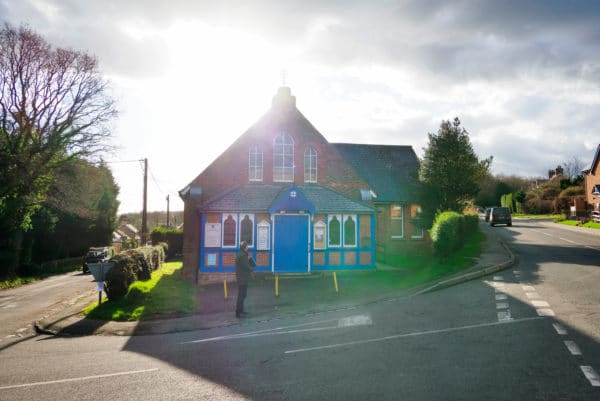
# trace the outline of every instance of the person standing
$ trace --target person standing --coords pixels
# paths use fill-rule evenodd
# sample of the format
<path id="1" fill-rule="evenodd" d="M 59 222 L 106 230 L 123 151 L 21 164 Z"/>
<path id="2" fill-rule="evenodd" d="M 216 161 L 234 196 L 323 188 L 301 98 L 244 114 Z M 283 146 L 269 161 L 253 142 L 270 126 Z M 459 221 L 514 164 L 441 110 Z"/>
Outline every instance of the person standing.
<path id="1" fill-rule="evenodd" d="M 236 317 L 240 318 L 247 315 L 244 311 L 244 301 L 247 294 L 247 288 L 252 270 L 250 258 L 247 251 L 247 243 L 243 240 L 240 244 L 240 248 L 237 254 L 235 263 L 236 269 L 236 278 L 238 289 L 236 308 Z"/>

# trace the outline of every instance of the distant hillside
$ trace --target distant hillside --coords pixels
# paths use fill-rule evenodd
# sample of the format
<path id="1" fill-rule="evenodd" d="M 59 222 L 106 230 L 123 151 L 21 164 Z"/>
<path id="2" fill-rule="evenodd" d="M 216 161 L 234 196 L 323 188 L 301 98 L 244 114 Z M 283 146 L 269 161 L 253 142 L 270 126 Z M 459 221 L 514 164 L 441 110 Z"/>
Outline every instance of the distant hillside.
<path id="1" fill-rule="evenodd" d="M 151 232 L 156 226 L 166 226 L 167 211 L 154 211 L 147 213 L 147 220 L 148 232 Z M 125 221 L 140 230 L 142 225 L 142 215 L 140 211 L 136 213 L 127 213 L 119 215 L 119 225 Z M 183 223 L 183 211 L 170 211 L 170 227 L 177 227 Z"/>

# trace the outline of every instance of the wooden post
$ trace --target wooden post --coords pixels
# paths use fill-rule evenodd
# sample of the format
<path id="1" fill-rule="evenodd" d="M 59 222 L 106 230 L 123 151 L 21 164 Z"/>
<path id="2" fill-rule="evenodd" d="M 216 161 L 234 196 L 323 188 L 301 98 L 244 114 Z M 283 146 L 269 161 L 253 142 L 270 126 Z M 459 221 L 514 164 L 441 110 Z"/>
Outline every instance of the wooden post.
<path id="1" fill-rule="evenodd" d="M 275 277 L 275 296 L 278 297 L 279 295 L 278 277 L 278 276 L 277 274 Z"/>
<path id="2" fill-rule="evenodd" d="M 227 282 L 225 278 L 223 281 L 224 295 L 224 299 L 227 300 L 228 298 L 228 293 Z"/>

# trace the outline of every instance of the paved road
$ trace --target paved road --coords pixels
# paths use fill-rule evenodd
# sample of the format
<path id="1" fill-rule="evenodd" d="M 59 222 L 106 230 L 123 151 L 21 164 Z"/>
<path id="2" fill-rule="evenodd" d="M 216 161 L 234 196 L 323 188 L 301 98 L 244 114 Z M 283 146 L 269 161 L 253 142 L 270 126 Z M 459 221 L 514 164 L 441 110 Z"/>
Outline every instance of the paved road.
<path id="1" fill-rule="evenodd" d="M 507 239 L 518 256 L 520 264 L 504 272 L 440 291 L 410 298 L 322 314 L 262 322 L 254 322 L 218 329 L 153 336 L 61 338 L 38 336 L 0 351 L 0 400 L 40 399 L 82 400 L 104 398 L 116 400 L 140 399 L 151 400 L 171 399 L 335 400 L 600 400 L 600 378 L 595 388 L 593 374 L 600 371 L 600 343 L 597 324 L 599 275 L 597 241 L 576 237 L 540 224 L 516 221 L 513 227 L 492 228 Z"/>
<path id="2" fill-rule="evenodd" d="M 84 275 L 79 272 L 74 272 L 66 274 L 53 276 L 43 280 L 16 288 L 0 291 L 0 340 L 0 347 L 4 347 L 7 343 L 34 334 L 33 322 L 41 317 L 50 315 L 57 310 L 63 308 L 65 304 L 75 301 L 79 297 L 96 289 L 91 275 Z"/>

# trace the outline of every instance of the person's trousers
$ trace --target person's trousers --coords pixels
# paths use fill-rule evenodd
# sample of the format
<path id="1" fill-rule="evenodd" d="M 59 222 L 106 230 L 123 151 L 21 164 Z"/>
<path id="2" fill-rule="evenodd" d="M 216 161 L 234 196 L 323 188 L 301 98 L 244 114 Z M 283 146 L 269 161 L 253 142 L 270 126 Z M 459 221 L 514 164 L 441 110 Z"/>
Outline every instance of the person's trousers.
<path id="1" fill-rule="evenodd" d="M 238 285 L 238 290 L 236 306 L 236 314 L 238 314 L 244 312 L 244 302 L 247 292 L 247 284 L 240 284 L 242 285 Z"/>

